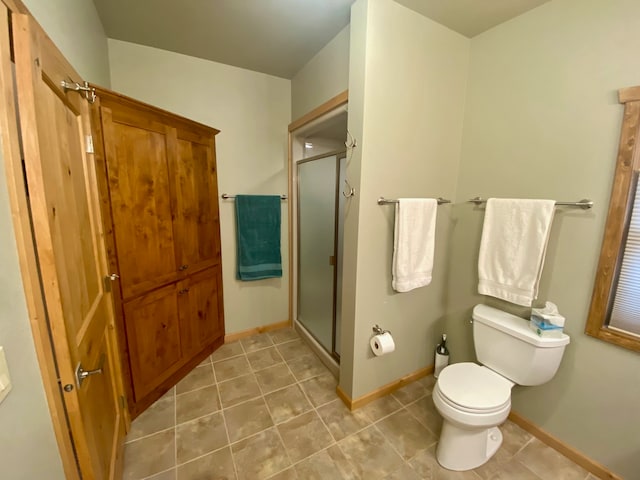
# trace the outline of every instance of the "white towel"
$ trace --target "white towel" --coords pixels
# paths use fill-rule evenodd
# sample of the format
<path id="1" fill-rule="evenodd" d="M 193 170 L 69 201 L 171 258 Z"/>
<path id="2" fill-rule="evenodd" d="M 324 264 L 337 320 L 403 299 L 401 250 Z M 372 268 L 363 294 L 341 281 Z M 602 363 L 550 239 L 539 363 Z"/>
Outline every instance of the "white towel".
<path id="1" fill-rule="evenodd" d="M 437 211 L 437 199 L 420 199 L 401 198 L 396 205 L 395 213 L 394 246 L 392 269 L 392 287 L 399 292 L 407 292 L 416 288 L 429 285 L 432 278 L 435 238 L 435 230 Z"/>
<path id="2" fill-rule="evenodd" d="M 524 306 L 531 306 L 533 300 L 537 298 L 539 283 L 554 212 L 555 200 L 505 199 L 489 199 L 487 204 L 480 247 L 478 268 L 479 274 L 478 292 Z"/>

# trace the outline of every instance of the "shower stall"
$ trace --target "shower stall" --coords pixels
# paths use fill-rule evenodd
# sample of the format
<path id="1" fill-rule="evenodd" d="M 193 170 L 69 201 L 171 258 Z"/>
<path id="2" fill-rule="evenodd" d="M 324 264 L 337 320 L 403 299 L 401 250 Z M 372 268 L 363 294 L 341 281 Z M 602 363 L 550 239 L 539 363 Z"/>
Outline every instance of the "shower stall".
<path id="1" fill-rule="evenodd" d="M 345 173 L 345 153 L 345 151 L 319 155 L 296 162 L 297 178 L 297 239 L 298 251 L 297 274 L 297 320 L 316 341 L 338 362 L 340 354 L 340 326 L 342 262 L 343 215 L 345 198 L 341 193 L 340 186 L 344 183 Z"/>

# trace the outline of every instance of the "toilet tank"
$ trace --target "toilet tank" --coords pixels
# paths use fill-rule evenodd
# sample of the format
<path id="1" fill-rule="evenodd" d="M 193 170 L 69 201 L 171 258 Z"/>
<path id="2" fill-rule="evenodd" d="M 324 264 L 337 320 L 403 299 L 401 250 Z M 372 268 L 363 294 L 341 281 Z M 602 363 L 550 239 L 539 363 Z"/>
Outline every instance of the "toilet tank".
<path id="1" fill-rule="evenodd" d="M 473 330 L 475 350 L 479 362 L 494 371 L 520 385 L 531 386 L 543 384 L 550 380 L 556 374 L 566 346 L 570 340 L 569 335 L 563 334 L 559 337 L 540 337 L 529 328 L 528 321 L 500 310 L 484 305 L 475 305 L 473 312 Z"/>

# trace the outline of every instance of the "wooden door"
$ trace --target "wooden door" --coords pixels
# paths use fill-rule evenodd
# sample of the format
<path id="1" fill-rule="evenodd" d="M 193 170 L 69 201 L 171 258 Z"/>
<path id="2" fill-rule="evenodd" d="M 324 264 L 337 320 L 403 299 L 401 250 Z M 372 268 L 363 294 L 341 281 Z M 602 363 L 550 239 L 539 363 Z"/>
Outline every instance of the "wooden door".
<path id="1" fill-rule="evenodd" d="M 183 296 L 185 287 L 176 282 L 124 303 L 125 324 L 129 354 L 134 396 L 132 400 L 136 403 L 141 402 L 172 375 L 180 366 L 183 358 L 182 333 L 179 321 L 178 296 Z M 165 391 L 158 391 L 154 398 L 161 396 Z"/>
<path id="2" fill-rule="evenodd" d="M 106 292 L 103 280 L 108 273 L 96 187 L 95 169 L 92 156 L 87 154 L 86 137 L 90 132 L 88 101 L 79 92 L 65 92 L 61 85 L 62 80 L 81 83 L 81 79 L 37 24 L 29 16 L 16 14 L 12 17 L 19 108 L 26 174 L 35 243 L 49 324 L 67 416 L 82 477 L 86 479 L 114 479 L 120 477 L 122 443 L 125 431 L 119 381 L 119 371 L 111 294 Z M 80 367 L 93 373 L 81 382 L 76 380 L 76 372 Z"/>
<path id="3" fill-rule="evenodd" d="M 150 118 L 145 114 L 123 106 L 113 111 L 106 107 L 101 107 L 101 113 L 108 183 L 114 232 L 123 301 L 177 279 L 172 219 L 171 192 L 173 185 L 169 179 L 168 156 L 175 157 L 176 143 L 176 130 Z"/>
<path id="4" fill-rule="evenodd" d="M 218 195 L 215 150 L 215 138 L 211 135 L 203 135 L 180 128 L 177 133 L 177 156 L 171 158 L 169 165 L 175 188 L 175 211 L 174 230 L 176 238 L 176 261 L 183 275 L 221 264 L 220 231 L 217 201 Z"/>
<path id="5" fill-rule="evenodd" d="M 183 298 L 181 299 L 180 312 L 182 324 L 189 327 L 184 329 L 186 333 L 183 338 L 183 349 L 193 355 L 201 351 L 218 339 L 224 336 L 222 285 L 221 268 L 210 268 L 193 275 L 183 281 L 178 291 L 183 293 Z"/>

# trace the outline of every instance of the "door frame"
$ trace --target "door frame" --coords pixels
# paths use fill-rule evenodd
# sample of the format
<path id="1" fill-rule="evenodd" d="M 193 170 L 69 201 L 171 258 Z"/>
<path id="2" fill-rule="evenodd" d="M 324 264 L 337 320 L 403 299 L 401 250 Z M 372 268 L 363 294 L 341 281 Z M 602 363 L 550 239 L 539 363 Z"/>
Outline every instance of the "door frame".
<path id="1" fill-rule="evenodd" d="M 289 319 L 291 326 L 295 325 L 294 308 L 295 285 L 298 279 L 294 261 L 297 257 L 296 245 L 294 242 L 294 228 L 292 228 L 296 211 L 294 203 L 294 176 L 295 176 L 293 146 L 293 142 L 296 135 L 296 131 L 330 112 L 347 104 L 348 102 L 348 90 L 345 90 L 288 125 L 288 197 L 290 200 L 288 203 L 288 220 L 290 227 L 288 232 L 289 252 Z"/>

